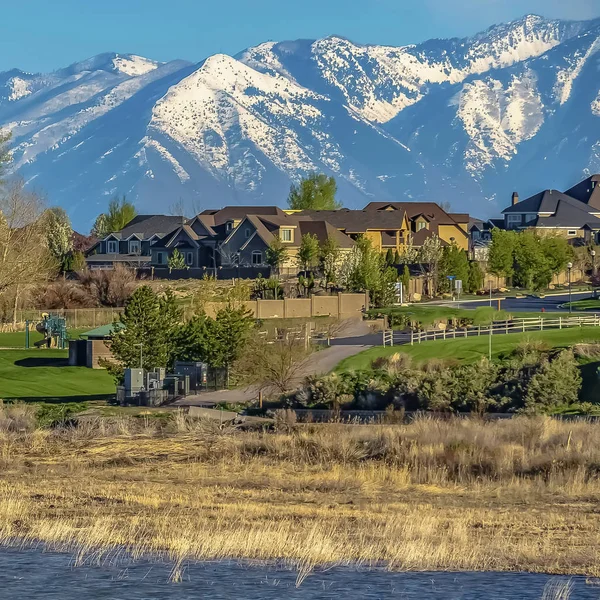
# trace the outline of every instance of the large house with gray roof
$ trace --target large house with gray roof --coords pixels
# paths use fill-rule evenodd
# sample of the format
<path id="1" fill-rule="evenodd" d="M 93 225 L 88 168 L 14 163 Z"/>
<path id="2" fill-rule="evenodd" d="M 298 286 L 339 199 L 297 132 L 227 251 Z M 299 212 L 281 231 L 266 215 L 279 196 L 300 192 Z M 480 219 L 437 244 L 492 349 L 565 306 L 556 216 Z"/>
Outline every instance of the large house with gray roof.
<path id="1" fill-rule="evenodd" d="M 598 242 L 600 233 L 600 175 L 592 175 L 565 192 L 549 189 L 538 193 L 520 202 L 517 192 L 513 193 L 511 205 L 502 211 L 504 218 L 504 228 L 510 230 L 520 230 L 532 228 L 541 233 L 549 233 L 558 234 L 576 242 L 589 241 Z"/>

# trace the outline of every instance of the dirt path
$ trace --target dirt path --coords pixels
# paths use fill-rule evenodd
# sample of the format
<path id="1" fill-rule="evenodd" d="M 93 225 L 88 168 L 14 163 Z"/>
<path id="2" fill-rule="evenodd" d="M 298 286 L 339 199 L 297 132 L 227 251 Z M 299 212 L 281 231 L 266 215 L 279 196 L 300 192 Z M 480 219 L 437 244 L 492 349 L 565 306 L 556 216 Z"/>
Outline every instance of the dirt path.
<path id="1" fill-rule="evenodd" d="M 334 369 L 341 361 L 371 347 L 364 345 L 336 345 L 315 353 L 311 355 L 293 381 L 291 388 L 299 387 L 307 376 L 327 373 Z M 175 406 L 202 406 L 209 407 L 219 403 L 228 403 L 232 404 L 248 402 L 257 399 L 258 391 L 256 387 L 249 388 L 209 392 L 187 397 L 176 402 Z"/>

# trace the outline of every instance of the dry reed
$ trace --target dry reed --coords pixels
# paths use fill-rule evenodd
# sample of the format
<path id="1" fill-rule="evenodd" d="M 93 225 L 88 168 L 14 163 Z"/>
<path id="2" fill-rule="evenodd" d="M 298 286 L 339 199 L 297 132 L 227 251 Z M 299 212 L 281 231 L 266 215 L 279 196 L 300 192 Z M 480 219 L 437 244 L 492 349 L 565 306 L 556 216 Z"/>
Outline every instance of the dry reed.
<path id="1" fill-rule="evenodd" d="M 596 508 L 600 499 L 600 448 L 596 445 L 600 424 L 586 421 L 566 422 L 544 418 L 497 421 L 422 418 L 410 424 L 365 426 L 307 425 L 273 433 L 225 430 L 178 415 L 165 431 L 150 420 L 84 420 L 76 428 L 45 430 L 8 426 L 7 408 L 0 410 L 0 542 L 16 543 L 44 542 L 57 549 L 74 552 L 79 560 L 100 559 L 123 549 L 135 557 L 153 555 L 173 560 L 173 579 L 180 577 L 183 561 L 226 558 L 281 561 L 299 568 L 298 585 L 316 564 L 384 564 L 394 570 L 519 570 L 599 576 L 600 517 Z"/>

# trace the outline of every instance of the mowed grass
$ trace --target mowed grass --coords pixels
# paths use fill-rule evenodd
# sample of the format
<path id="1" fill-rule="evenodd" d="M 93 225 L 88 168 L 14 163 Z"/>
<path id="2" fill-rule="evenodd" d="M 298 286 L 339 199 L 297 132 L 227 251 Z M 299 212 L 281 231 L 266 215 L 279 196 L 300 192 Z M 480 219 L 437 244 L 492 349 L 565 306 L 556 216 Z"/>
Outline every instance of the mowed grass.
<path id="1" fill-rule="evenodd" d="M 596 311 L 600 312 L 600 299 L 588 299 L 584 300 L 580 300 L 565 304 L 565 306 L 571 306 L 572 310 L 577 311 Z"/>
<path id="2" fill-rule="evenodd" d="M 20 331 L 16 332 L 0 332 L 0 348 L 7 348 L 12 349 L 25 348 L 25 331 Z M 88 328 L 86 329 L 69 329 L 68 332 L 69 339 L 78 339 L 81 334 L 91 329 Z M 33 347 L 36 342 L 43 339 L 42 335 L 34 329 L 30 331 L 30 346 Z"/>
<path id="3" fill-rule="evenodd" d="M 418 362 L 423 362 L 433 358 L 442 359 L 451 359 L 467 362 L 476 362 L 483 356 L 488 356 L 489 346 L 489 336 L 483 335 L 479 337 L 451 340 L 429 341 L 420 344 L 395 346 L 375 347 L 341 361 L 335 370 L 339 372 L 355 370 L 368 369 L 374 359 L 400 352 L 408 353 Z M 542 331 L 496 335 L 492 336 L 492 357 L 497 358 L 512 351 L 524 340 L 542 340 L 552 347 L 566 347 L 582 342 L 600 341 L 600 328 L 588 327 L 590 328 L 573 328 L 560 330 Z"/>
<path id="4" fill-rule="evenodd" d="M 32 349 L 28 350 L 0 350 L 0 399 L 25 399 L 80 398 L 115 394 L 115 388 L 113 380 L 107 371 L 68 366 L 68 351 L 50 349 Z"/>

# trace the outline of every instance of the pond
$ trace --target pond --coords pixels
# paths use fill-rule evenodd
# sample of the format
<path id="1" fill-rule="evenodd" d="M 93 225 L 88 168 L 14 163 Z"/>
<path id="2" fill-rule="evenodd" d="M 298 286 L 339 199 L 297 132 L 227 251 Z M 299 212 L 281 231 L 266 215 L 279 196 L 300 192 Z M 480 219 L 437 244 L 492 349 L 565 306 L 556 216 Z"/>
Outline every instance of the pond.
<path id="1" fill-rule="evenodd" d="M 213 600 L 338 599 L 467 600 L 560 600 L 568 597 L 548 593 L 548 588 L 570 580 L 543 575 L 512 573 L 452 573 L 430 572 L 392 573 L 382 570 L 336 568 L 312 572 L 297 588 L 297 573 L 289 570 L 225 561 L 187 564 L 180 583 L 170 583 L 172 565 L 147 561 L 109 563 L 74 567 L 70 555 L 33 550 L 0 550 L 0 595 L 1 599 L 88 600 L 187 600 L 205 598 Z M 600 588 L 587 584 L 584 578 L 572 578 L 571 600 L 599 600 Z"/>

